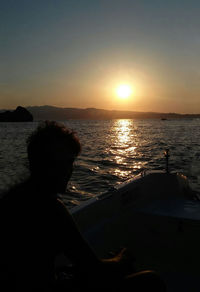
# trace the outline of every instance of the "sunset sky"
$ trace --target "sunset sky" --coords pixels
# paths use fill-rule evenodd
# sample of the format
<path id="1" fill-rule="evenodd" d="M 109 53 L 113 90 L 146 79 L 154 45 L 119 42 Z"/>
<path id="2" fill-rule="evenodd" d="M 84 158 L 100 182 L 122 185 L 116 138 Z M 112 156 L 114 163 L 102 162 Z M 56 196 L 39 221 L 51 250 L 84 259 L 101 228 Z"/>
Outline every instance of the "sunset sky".
<path id="1" fill-rule="evenodd" d="M 200 0 L 70 0 L 0 0 L 0 34 L 1 38 L 0 55 L 0 109 L 11 109 L 19 105 L 23 106 L 36 105 L 52 105 L 62 107 L 77 107 L 81 108 L 94 107 L 104 109 L 117 109 L 139 111 L 170 112 L 185 113 L 200 113 Z M 118 93 L 120 85 L 128 85 L 131 93 L 125 98 L 120 97 Z"/>

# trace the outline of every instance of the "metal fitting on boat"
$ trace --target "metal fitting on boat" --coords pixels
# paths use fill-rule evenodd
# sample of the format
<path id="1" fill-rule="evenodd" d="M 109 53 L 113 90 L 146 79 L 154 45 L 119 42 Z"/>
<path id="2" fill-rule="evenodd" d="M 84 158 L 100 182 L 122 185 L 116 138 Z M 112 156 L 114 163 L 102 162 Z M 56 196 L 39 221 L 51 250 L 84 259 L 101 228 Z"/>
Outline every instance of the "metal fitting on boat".
<path id="1" fill-rule="evenodd" d="M 166 172 L 169 173 L 169 160 L 170 154 L 169 153 L 169 149 L 166 149 L 164 153 L 164 155 L 166 159 Z"/>

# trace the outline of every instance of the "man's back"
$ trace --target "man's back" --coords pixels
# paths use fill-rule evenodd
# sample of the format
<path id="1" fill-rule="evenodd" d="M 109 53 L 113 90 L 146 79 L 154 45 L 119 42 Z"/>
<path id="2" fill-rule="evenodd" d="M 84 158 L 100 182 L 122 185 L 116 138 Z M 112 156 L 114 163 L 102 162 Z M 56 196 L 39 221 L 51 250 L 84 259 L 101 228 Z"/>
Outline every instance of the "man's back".
<path id="1" fill-rule="evenodd" d="M 14 278 L 16 274 L 18 284 L 23 285 L 34 285 L 50 283 L 54 278 L 54 263 L 55 257 L 63 248 L 62 244 L 64 244 L 62 237 L 63 230 L 62 221 L 63 212 L 61 211 L 63 208 L 62 203 L 55 197 L 50 197 L 42 195 L 40 190 L 33 188 L 29 181 L 14 188 L 1 200 L 0 207 L 1 243 L 1 248 L 0 252 L 1 258 L 1 264 L 6 263 L 10 275 Z"/>

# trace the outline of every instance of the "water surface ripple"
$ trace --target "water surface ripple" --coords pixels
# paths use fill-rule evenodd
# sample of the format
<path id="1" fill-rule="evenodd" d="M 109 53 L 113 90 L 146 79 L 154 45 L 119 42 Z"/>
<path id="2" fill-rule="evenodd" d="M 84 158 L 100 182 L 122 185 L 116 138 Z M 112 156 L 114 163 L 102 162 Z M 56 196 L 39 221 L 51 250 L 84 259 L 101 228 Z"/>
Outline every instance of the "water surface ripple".
<path id="1" fill-rule="evenodd" d="M 73 129 L 78 133 L 82 146 L 82 152 L 75 164 L 74 172 L 69 186 L 70 194 L 63 195 L 67 203 L 78 204 L 80 201 L 104 192 L 109 188 L 126 180 L 136 175 L 140 172 L 147 169 L 164 169 L 165 163 L 163 153 L 166 148 L 170 149 L 170 167 L 171 171 L 181 172 L 187 176 L 191 185 L 195 190 L 200 191 L 200 119 L 186 120 L 140 120 L 123 119 L 119 120 L 69 120 L 62 123 Z M 31 123 L 0 123 L 0 192 L 8 188 L 8 187 L 28 175 L 26 147 L 26 140 L 28 136 L 37 126 L 38 122 Z"/>

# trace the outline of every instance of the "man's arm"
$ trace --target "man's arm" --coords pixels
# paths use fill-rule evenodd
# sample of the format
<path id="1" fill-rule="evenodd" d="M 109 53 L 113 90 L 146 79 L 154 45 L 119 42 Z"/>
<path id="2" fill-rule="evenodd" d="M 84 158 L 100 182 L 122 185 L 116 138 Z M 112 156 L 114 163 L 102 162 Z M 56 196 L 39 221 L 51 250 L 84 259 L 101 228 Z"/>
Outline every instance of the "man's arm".
<path id="1" fill-rule="evenodd" d="M 126 249 L 122 249 L 117 255 L 110 259 L 99 259 L 93 250 L 88 243 L 83 237 L 80 232 L 76 223 L 64 204 L 60 200 L 60 204 L 59 208 L 63 218 L 60 218 L 64 224 L 63 225 L 63 231 L 62 235 L 64 246 L 63 251 L 67 258 L 71 260 L 81 268 L 83 272 L 87 273 L 88 272 L 91 274 L 99 272 L 102 274 L 111 276 L 111 274 L 121 276 L 128 273 L 133 272 L 133 264 L 134 260 L 132 256 Z"/>
<path id="2" fill-rule="evenodd" d="M 96 265 L 100 263 L 101 262 L 98 258 L 93 250 L 88 243 L 81 234 L 78 227 L 73 218 L 64 204 L 59 200 L 58 199 L 59 213 L 59 219 L 62 228 L 60 230 L 63 249 L 64 254 L 73 262 L 79 265 Z"/>

